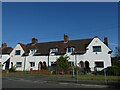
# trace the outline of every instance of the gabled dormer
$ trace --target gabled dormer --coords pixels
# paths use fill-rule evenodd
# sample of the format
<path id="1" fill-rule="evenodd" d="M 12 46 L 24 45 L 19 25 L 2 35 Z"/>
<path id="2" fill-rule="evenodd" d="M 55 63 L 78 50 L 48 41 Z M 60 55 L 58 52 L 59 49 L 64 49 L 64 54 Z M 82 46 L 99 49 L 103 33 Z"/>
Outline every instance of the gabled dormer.
<path id="1" fill-rule="evenodd" d="M 35 54 L 37 50 L 35 49 L 29 49 L 29 55 L 34 55 Z"/>
<path id="2" fill-rule="evenodd" d="M 24 48 L 25 50 L 24 46 L 26 45 L 19 43 L 15 46 L 15 47 L 10 54 L 11 57 L 16 56 L 22 56 L 25 52 Z"/>
<path id="3" fill-rule="evenodd" d="M 58 48 L 51 48 L 50 51 L 50 55 L 54 55 L 58 52 Z"/>
<path id="4" fill-rule="evenodd" d="M 87 52 L 98 54 L 101 53 L 111 54 L 112 53 L 109 53 L 113 51 L 109 48 L 108 44 L 108 40 L 107 42 L 108 38 L 107 40 L 105 36 L 104 40 L 105 41 L 103 41 L 96 36 L 97 37 L 94 37 L 90 44 L 89 44 L 87 48 Z"/>
<path id="5" fill-rule="evenodd" d="M 66 49 L 66 53 L 73 53 L 75 49 L 75 48 L 71 46 L 72 47 L 67 47 Z"/>

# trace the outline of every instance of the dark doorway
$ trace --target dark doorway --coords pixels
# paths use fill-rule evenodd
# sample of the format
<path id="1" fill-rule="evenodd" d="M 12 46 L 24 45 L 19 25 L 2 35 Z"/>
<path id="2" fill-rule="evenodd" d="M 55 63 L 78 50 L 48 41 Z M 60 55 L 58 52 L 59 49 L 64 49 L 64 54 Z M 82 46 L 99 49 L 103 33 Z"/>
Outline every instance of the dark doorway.
<path id="1" fill-rule="evenodd" d="M 44 60 L 43 65 L 43 69 L 46 70 L 47 68 L 46 62 Z"/>
<path id="2" fill-rule="evenodd" d="M 38 64 L 38 70 L 42 70 L 43 65 L 42 64 L 41 60 Z"/>
<path id="3" fill-rule="evenodd" d="M 80 70 L 82 72 L 84 72 L 84 62 L 82 61 L 79 62 Z"/>
<path id="4" fill-rule="evenodd" d="M 85 61 L 85 70 L 87 73 L 90 72 L 89 62 L 87 61 Z"/>
<path id="5" fill-rule="evenodd" d="M 5 68 L 5 70 L 9 70 L 10 58 L 4 63 L 6 63 Z"/>

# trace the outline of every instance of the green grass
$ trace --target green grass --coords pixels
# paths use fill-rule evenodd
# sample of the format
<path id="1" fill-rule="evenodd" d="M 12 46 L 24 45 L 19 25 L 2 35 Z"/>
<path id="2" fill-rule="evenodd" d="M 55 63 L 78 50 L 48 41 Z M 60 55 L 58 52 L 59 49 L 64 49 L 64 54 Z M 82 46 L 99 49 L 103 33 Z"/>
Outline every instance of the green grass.
<path id="1" fill-rule="evenodd" d="M 15 72 L 13 73 L 4 73 L 1 75 L 6 76 L 18 76 L 22 77 L 23 76 L 29 76 L 38 77 L 43 76 L 48 78 L 52 80 L 53 79 L 67 79 L 65 80 L 71 79 L 75 80 L 76 78 L 77 77 L 72 78 L 72 75 L 57 75 L 53 74 L 55 75 L 49 74 L 31 74 L 28 72 Z M 103 75 L 97 75 L 91 74 L 87 74 L 85 75 L 78 75 L 77 79 L 80 80 L 105 80 L 105 76 Z M 111 81 L 120 81 L 120 76 L 106 76 L 106 80 Z"/>

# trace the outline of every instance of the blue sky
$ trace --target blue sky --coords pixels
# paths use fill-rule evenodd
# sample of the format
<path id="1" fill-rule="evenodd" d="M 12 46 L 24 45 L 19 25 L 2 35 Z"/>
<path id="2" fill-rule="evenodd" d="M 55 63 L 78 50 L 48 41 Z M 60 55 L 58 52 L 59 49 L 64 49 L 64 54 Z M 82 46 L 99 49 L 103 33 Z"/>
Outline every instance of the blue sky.
<path id="1" fill-rule="evenodd" d="M 101 40 L 103 40 L 104 36 L 107 36 L 109 41 L 109 46 L 114 50 L 118 43 L 118 8 L 117 3 L 109 3 L 111 2 L 105 3 L 92 3 L 94 2 L 85 3 L 81 2 L 77 3 L 70 2 L 72 3 L 66 2 L 68 3 L 62 2 L 64 3 L 47 3 L 39 2 L 35 3 L 31 2 L 15 3 L 5 3 L 4 1 L 2 8 L 3 22 L 2 20 L 3 27 L 2 36 L 2 40 L 8 44 L 8 46 L 15 47 L 16 44 L 20 42 L 21 43 L 29 43 L 31 42 L 31 38 L 35 37 L 36 38 L 41 42 L 56 41 L 63 40 L 63 34 L 67 34 L 71 40 L 77 39 L 90 38 L 96 36 L 100 37 Z"/>

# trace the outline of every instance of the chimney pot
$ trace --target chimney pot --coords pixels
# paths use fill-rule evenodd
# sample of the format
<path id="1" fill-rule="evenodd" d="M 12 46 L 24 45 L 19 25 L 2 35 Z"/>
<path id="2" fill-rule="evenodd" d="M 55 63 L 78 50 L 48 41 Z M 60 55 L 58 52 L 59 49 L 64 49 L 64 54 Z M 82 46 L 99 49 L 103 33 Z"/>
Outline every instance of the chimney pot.
<path id="1" fill-rule="evenodd" d="M 104 45 L 105 43 L 108 47 L 108 38 L 106 37 L 104 37 Z"/>
<path id="2" fill-rule="evenodd" d="M 32 38 L 32 44 L 34 44 L 38 43 L 38 40 L 36 38 Z"/>
<path id="3" fill-rule="evenodd" d="M 2 49 L 7 47 L 7 44 L 6 43 L 2 43 Z"/>
<path id="4" fill-rule="evenodd" d="M 68 35 L 64 34 L 64 43 L 66 43 L 70 40 L 69 39 Z"/>

